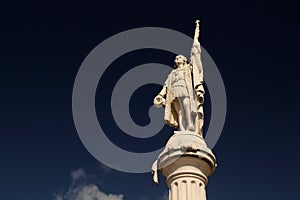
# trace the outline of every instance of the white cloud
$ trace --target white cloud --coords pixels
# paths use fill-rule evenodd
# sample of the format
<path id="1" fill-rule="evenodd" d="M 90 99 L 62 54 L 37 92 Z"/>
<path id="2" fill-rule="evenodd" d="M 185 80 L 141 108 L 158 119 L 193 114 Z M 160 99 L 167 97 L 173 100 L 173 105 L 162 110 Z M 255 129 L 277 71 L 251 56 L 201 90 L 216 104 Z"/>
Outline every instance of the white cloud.
<path id="1" fill-rule="evenodd" d="M 84 170 L 80 168 L 81 169 L 74 170 L 76 171 L 71 171 L 71 177 L 73 181 L 75 181 L 82 178 L 86 179 L 87 177 L 85 170 Z"/>
<path id="2" fill-rule="evenodd" d="M 169 196 L 168 192 L 163 193 L 165 194 L 159 199 L 162 200 L 169 200 Z"/>
<path id="3" fill-rule="evenodd" d="M 102 174 L 108 174 L 114 171 L 109 167 L 103 164 L 99 164 L 99 168 Z"/>
<path id="4" fill-rule="evenodd" d="M 82 185 L 74 187 L 69 188 L 69 189 L 65 195 L 58 197 L 61 199 L 55 199 L 58 200 L 123 200 L 123 195 L 107 194 L 99 190 L 99 189 L 96 185 L 92 184 L 88 185 Z"/>
<path id="5" fill-rule="evenodd" d="M 60 195 L 59 194 L 55 194 L 55 200 L 63 200 L 63 197 Z"/>
<path id="6" fill-rule="evenodd" d="M 121 194 L 107 194 L 100 190 L 97 185 L 93 184 L 89 184 L 85 181 L 80 183 L 76 180 L 83 179 L 87 179 L 87 175 L 85 171 L 82 169 L 77 169 L 79 170 L 72 171 L 71 174 L 72 181 L 71 185 L 68 189 L 65 194 L 55 194 L 55 200 L 123 200 L 123 195 Z"/>

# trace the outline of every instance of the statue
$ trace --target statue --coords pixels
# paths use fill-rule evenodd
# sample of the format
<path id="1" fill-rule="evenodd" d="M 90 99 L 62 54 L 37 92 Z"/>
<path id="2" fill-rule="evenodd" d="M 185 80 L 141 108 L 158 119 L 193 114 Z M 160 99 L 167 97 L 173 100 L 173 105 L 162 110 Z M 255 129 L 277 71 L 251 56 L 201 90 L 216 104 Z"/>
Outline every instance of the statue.
<path id="1" fill-rule="evenodd" d="M 166 183 L 169 189 L 169 200 L 206 200 L 206 193 L 205 188 L 208 182 L 208 177 L 212 175 L 217 165 L 216 158 L 211 150 L 206 144 L 203 135 L 202 130 L 204 122 L 203 104 L 205 91 L 204 90 L 203 71 L 201 59 L 201 50 L 199 40 L 198 42 L 200 30 L 199 20 L 197 19 L 193 45 L 191 51 L 190 63 L 183 55 L 176 55 L 174 62 L 174 68 L 170 73 L 167 78 L 162 89 L 153 101 L 154 105 L 158 107 L 165 106 L 165 120 L 167 124 L 178 129 L 168 140 L 164 148 L 152 165 L 152 177 L 155 184 L 158 185 L 158 169 L 166 179 Z"/>
<path id="2" fill-rule="evenodd" d="M 190 62 L 188 63 L 186 58 L 181 55 L 176 55 L 174 62 L 174 70 L 172 70 L 164 84 L 163 88 L 155 98 L 153 102 L 155 106 L 159 107 L 163 105 L 165 106 L 165 115 L 164 117 L 167 124 L 181 131 L 190 131 L 198 133 L 203 138 L 202 130 L 204 119 L 203 111 L 204 95 L 205 93 L 203 85 L 203 72 L 201 58 L 201 50 L 199 40 L 198 42 L 200 31 L 199 19 L 196 23 L 193 46 L 191 52 Z"/>

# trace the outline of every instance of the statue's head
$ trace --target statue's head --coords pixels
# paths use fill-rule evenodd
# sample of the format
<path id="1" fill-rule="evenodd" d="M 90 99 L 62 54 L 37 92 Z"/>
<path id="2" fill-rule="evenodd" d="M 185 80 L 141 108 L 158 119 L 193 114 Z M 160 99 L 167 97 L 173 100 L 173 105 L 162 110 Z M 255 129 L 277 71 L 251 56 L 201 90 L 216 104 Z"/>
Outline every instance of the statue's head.
<path id="1" fill-rule="evenodd" d="M 175 57 L 174 64 L 174 68 L 176 68 L 180 65 L 183 64 L 183 65 L 187 63 L 187 61 L 186 57 L 185 57 L 182 55 L 178 55 Z"/>

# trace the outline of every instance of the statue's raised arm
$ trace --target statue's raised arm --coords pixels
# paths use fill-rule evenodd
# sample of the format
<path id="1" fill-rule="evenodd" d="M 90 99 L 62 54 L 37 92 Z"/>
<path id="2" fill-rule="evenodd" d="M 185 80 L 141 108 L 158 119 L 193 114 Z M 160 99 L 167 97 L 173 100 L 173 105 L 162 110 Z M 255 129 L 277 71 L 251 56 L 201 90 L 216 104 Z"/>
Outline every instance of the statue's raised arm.
<path id="1" fill-rule="evenodd" d="M 201 57 L 201 48 L 199 40 L 200 32 L 200 21 L 198 20 L 196 20 L 196 26 L 195 30 L 193 46 L 191 50 L 191 54 L 190 61 L 193 66 L 197 66 L 198 69 L 201 74 L 203 70 L 202 66 Z M 203 79 L 203 74 L 202 77 Z"/>
<path id="2" fill-rule="evenodd" d="M 199 81 L 195 83 L 194 88 L 195 86 L 195 91 L 202 105 L 204 101 L 204 95 L 203 78 L 203 69 L 201 59 L 201 48 L 199 40 L 200 32 L 200 20 L 196 20 L 196 26 L 194 36 L 194 40 L 193 45 L 191 51 L 190 63 L 191 63 L 196 80 L 198 80 Z"/>

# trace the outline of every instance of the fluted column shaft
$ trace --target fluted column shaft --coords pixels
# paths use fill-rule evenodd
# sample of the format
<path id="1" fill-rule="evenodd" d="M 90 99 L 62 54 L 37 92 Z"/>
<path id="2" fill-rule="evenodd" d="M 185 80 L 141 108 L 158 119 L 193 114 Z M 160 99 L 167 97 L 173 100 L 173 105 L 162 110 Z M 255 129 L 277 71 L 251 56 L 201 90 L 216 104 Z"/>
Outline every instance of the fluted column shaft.
<path id="1" fill-rule="evenodd" d="M 166 182 L 169 189 L 169 200 L 206 200 L 206 192 L 205 187 L 207 183 L 207 176 L 212 173 L 212 169 L 208 162 L 198 157 L 192 156 L 184 156 L 179 158 L 178 158 L 170 164 L 161 169 L 162 174 L 166 177 Z"/>
<path id="2" fill-rule="evenodd" d="M 173 180 L 170 184 L 169 189 L 169 200 L 206 200 L 205 184 L 199 178 L 193 177 L 179 177 L 176 179 L 175 177 Z"/>

